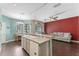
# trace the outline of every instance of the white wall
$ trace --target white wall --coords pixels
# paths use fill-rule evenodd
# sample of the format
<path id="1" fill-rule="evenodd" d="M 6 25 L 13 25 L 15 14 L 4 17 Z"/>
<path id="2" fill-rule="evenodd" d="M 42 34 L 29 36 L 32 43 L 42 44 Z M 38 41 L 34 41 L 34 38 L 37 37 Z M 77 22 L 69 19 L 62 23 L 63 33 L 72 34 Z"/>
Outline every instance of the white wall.
<path id="1" fill-rule="evenodd" d="M 1 10 L 0 8 L 0 12 L 1 14 Z"/>
<path id="2" fill-rule="evenodd" d="M 1 29 L 0 31 L 0 49 L 1 47 Z M 0 10 L 0 20 L 1 18 L 1 8 Z"/>

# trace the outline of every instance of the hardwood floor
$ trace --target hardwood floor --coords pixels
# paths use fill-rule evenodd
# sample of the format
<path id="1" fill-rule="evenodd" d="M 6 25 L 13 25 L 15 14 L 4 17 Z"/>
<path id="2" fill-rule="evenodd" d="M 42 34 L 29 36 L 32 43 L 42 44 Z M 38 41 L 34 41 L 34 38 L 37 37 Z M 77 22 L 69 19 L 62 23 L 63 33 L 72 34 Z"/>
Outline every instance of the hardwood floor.
<path id="1" fill-rule="evenodd" d="M 20 42 L 9 42 L 11 43 L 3 44 L 2 46 L 1 53 L 0 51 L 0 56 L 28 56 L 28 55 L 21 47 L 21 46 Z"/>
<path id="2" fill-rule="evenodd" d="M 79 44 L 73 43 L 68 43 L 59 41 L 53 40 L 53 56 L 79 56 Z M 2 50 L 0 52 L 0 56 L 28 56 L 28 55 L 21 47 L 21 43 L 19 42 L 9 42 L 11 43 L 3 44 L 2 46 Z"/>
<path id="3" fill-rule="evenodd" d="M 73 43 L 69 43 L 58 41 L 53 40 L 53 55 L 56 56 L 79 56 L 79 44 Z"/>

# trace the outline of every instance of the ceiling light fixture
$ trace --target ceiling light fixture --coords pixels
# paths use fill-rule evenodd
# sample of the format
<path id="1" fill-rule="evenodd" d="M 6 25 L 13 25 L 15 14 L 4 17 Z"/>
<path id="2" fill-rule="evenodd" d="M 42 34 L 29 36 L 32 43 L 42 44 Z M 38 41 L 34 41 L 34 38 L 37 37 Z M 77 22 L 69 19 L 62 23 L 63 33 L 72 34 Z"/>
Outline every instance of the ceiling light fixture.
<path id="1" fill-rule="evenodd" d="M 52 21 L 53 19 L 53 21 L 57 20 L 58 16 L 52 16 L 47 19 L 43 19 L 46 21 L 48 20 Z"/>

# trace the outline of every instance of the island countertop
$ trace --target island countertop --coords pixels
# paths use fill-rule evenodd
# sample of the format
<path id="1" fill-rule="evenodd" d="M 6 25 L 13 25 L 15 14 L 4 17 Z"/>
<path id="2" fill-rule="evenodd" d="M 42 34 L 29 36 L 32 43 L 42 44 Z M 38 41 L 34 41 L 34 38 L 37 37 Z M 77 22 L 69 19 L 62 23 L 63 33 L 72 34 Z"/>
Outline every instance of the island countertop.
<path id="1" fill-rule="evenodd" d="M 23 37 L 30 40 L 39 44 L 41 44 L 50 40 L 52 37 L 51 35 L 25 35 L 21 36 Z"/>

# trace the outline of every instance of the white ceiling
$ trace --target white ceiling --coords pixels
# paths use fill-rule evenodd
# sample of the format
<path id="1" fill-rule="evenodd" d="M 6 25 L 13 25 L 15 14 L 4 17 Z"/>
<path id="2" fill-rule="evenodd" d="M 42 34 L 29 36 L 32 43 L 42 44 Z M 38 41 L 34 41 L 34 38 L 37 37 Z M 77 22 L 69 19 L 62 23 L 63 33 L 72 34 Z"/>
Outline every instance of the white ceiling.
<path id="1" fill-rule="evenodd" d="M 37 8 L 41 6 L 42 5 L 44 4 L 36 4 L 30 3 L 32 4 L 28 3 L 24 4 L 26 3 L 18 3 L 17 2 L 16 7 L 14 3 L 0 3 L 0 8 L 2 9 L 2 13 L 7 16 L 12 17 L 19 19 L 20 19 L 20 16 L 23 16 L 25 20 L 26 19 L 32 18 L 30 17 L 31 15 L 29 14 Z"/>
<path id="2" fill-rule="evenodd" d="M 56 15 L 58 13 L 60 13 L 64 11 L 68 11 L 71 7 L 72 6 L 76 4 L 70 4 L 66 3 L 68 4 L 64 3 L 66 4 L 62 3 L 64 4 L 54 3 L 15 3 L 17 4 L 11 3 L 0 3 L 0 9 L 2 10 L 2 14 L 7 16 L 10 17 L 23 20 L 33 19 L 37 19 L 43 21 L 46 19 L 47 19 L 51 16 Z M 54 7 L 58 4 L 59 4 L 58 7 Z"/>

